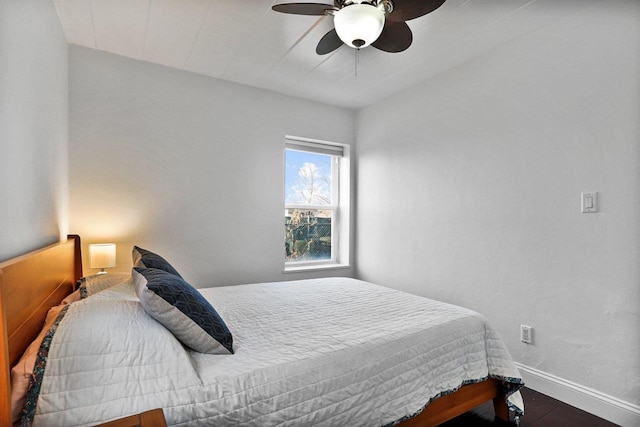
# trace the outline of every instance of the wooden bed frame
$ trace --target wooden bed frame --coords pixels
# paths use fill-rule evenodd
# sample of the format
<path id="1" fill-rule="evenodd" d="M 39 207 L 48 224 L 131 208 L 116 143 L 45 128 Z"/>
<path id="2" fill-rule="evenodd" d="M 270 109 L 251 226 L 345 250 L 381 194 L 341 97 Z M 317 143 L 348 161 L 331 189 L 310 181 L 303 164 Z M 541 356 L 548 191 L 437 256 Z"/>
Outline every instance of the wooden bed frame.
<path id="1" fill-rule="evenodd" d="M 69 235 L 67 241 L 54 244 L 7 261 L 0 264 L 0 425 L 11 425 L 10 393 L 11 389 L 10 368 L 15 365 L 30 343 L 39 333 L 49 309 L 54 306 L 72 292 L 76 281 L 82 276 L 82 267 L 80 237 L 76 235 Z M 497 418 L 509 421 L 509 415 L 504 392 L 498 381 L 490 379 L 483 382 L 464 386 L 456 392 L 431 402 L 420 415 L 400 423 L 402 427 L 419 427 L 435 426 L 453 418 L 487 401 L 492 400 Z"/>

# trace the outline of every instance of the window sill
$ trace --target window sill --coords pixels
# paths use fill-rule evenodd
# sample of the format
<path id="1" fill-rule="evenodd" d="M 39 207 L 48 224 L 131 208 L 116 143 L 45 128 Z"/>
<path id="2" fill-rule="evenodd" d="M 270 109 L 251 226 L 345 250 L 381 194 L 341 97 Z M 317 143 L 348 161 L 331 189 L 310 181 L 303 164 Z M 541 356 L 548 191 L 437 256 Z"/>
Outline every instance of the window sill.
<path id="1" fill-rule="evenodd" d="M 350 268 L 350 264 L 340 264 L 334 263 L 332 264 L 318 264 L 316 265 L 310 264 L 298 266 L 285 266 L 283 273 L 294 273 L 312 271 L 320 271 L 331 270 L 346 269 Z"/>

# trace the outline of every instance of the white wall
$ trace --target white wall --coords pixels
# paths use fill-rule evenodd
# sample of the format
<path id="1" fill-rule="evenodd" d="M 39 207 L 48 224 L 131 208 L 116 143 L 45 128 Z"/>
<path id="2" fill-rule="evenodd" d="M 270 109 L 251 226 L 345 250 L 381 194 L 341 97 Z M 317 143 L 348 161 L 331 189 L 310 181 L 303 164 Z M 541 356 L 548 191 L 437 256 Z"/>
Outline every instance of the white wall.
<path id="1" fill-rule="evenodd" d="M 68 220 L 68 123 L 67 44 L 52 1 L 43 0 L 3 1 L 0 7 L 0 261 L 57 241 L 67 234 Z"/>
<path id="2" fill-rule="evenodd" d="M 640 404 L 640 208 L 640 1 L 603 2 L 484 54 L 425 83 L 359 111 L 357 126 L 357 273 L 362 278 L 410 292 L 466 306 L 485 314 L 499 330 L 516 361 L 636 405 Z M 600 213 L 580 214 L 580 192 L 599 191 Z M 534 326 L 534 346 L 519 343 L 519 324 Z"/>
<path id="3" fill-rule="evenodd" d="M 195 287 L 309 277 L 304 274 L 283 274 L 284 136 L 292 135 L 346 143 L 353 143 L 355 115 L 352 111 L 316 103 L 76 46 L 70 46 L 70 229 L 83 237 L 84 243 L 112 241 L 118 243 L 118 269 L 125 271 L 131 267 L 130 246 L 137 244 L 164 255 Z M 333 275 L 352 275 L 351 269 L 327 272 Z"/>

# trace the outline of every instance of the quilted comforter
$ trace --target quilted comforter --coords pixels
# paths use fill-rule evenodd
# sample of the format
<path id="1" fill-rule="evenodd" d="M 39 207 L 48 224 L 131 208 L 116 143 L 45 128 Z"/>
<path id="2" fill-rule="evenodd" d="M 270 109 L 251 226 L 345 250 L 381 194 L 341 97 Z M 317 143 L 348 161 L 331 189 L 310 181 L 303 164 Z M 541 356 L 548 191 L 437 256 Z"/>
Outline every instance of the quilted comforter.
<path id="1" fill-rule="evenodd" d="M 161 407 L 169 425 L 262 426 L 388 426 L 419 413 L 431 400 L 467 384 L 490 378 L 501 379 L 509 391 L 508 405 L 520 414 L 524 407 L 518 389 L 522 384 L 521 377 L 500 337 L 479 314 L 469 310 L 352 279 L 330 278 L 199 289 L 203 295 L 216 309 L 233 333 L 235 355 L 211 355 L 185 349 L 175 337 L 141 308 L 130 279 L 68 306 L 40 350 L 43 355 L 29 399 L 34 410 L 22 420 L 37 426 L 90 425 Z"/>

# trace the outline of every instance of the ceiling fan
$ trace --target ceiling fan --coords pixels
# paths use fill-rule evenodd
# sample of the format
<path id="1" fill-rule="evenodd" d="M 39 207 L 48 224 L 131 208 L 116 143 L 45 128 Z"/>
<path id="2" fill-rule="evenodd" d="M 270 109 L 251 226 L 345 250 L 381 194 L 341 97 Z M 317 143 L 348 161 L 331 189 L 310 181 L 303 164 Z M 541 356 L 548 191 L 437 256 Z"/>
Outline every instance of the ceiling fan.
<path id="1" fill-rule="evenodd" d="M 334 0 L 334 4 L 310 3 L 285 3 L 272 6 L 273 11 L 291 14 L 319 16 L 328 15 L 334 15 L 334 28 L 323 36 L 316 47 L 316 54 L 323 55 L 332 52 L 344 44 L 356 49 L 360 49 L 370 45 L 382 51 L 395 53 L 404 51 L 411 45 L 413 36 L 411 30 L 405 21 L 420 17 L 434 11 L 443 4 L 446 0 Z"/>

